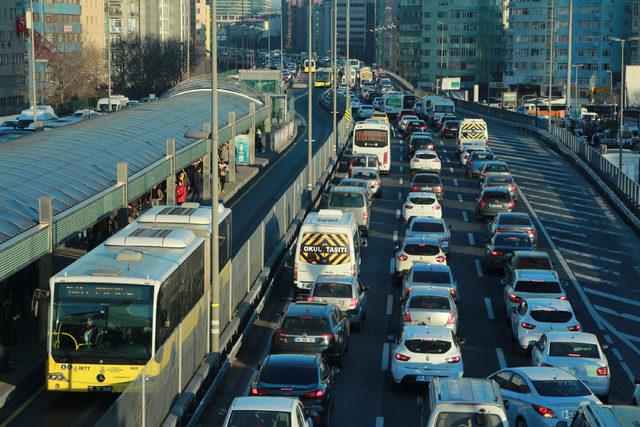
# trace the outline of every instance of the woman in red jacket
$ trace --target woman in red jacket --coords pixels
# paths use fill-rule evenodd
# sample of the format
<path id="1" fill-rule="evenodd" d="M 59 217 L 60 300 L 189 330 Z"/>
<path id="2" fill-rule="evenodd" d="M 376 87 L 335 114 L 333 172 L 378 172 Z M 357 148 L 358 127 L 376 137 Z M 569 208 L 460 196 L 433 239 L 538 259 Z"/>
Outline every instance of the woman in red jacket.
<path id="1" fill-rule="evenodd" d="M 187 192 L 182 180 L 179 179 L 177 183 L 176 190 L 176 202 L 179 206 L 180 205 L 185 202 L 186 202 L 186 198 Z"/>

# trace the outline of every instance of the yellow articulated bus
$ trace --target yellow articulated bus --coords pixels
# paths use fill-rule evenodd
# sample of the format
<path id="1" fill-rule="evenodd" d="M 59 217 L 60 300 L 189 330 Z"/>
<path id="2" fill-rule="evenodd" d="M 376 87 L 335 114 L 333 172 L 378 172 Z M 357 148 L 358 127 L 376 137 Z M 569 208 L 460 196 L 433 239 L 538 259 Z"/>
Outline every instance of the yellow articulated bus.
<path id="1" fill-rule="evenodd" d="M 332 72 L 330 68 L 319 68 L 314 75 L 314 87 L 331 87 L 332 83 Z"/>
<path id="2" fill-rule="evenodd" d="M 170 363 L 171 351 L 156 353 L 183 320 L 182 339 L 188 340 L 198 324 L 209 324 L 207 305 L 186 317 L 209 288 L 209 238 L 204 236 L 210 228 L 211 207 L 160 206 L 155 207 L 121 231 L 50 279 L 51 303 L 49 309 L 48 358 L 46 383 L 48 391 L 119 393 L 145 369 L 146 375 L 156 375 Z M 231 269 L 231 211 L 221 206 L 220 213 L 220 264 L 221 280 L 228 280 Z"/>

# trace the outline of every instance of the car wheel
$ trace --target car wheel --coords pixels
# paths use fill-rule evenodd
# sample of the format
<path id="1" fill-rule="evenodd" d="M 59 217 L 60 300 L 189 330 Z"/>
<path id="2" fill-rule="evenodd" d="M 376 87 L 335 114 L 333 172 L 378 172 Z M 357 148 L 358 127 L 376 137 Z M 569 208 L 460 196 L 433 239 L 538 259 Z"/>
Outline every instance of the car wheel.
<path id="1" fill-rule="evenodd" d="M 527 427 L 527 424 L 523 417 L 519 417 L 516 421 L 516 427 Z"/>

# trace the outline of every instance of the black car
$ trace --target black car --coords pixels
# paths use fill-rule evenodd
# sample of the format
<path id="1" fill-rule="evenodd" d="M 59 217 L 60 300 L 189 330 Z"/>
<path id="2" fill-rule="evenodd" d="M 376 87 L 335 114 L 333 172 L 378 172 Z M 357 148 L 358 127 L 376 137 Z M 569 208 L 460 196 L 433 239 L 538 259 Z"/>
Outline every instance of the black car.
<path id="1" fill-rule="evenodd" d="M 515 251 L 533 251 L 533 241 L 527 234 L 515 233 L 498 233 L 490 240 L 485 245 L 485 251 L 484 260 L 485 270 L 489 273 L 502 268 L 508 263 Z"/>
<path id="2" fill-rule="evenodd" d="M 405 135 L 409 136 L 415 132 L 423 132 L 427 130 L 427 126 L 423 120 L 413 120 L 408 122 L 405 128 Z"/>
<path id="3" fill-rule="evenodd" d="M 478 220 L 482 220 L 486 217 L 492 217 L 502 212 L 511 212 L 516 204 L 510 193 L 509 189 L 504 187 L 494 187 L 483 189 L 476 201 L 476 217 Z"/>
<path id="4" fill-rule="evenodd" d="M 537 240 L 537 234 L 536 229 L 528 213 L 522 212 L 501 212 L 492 221 L 488 223 L 488 233 L 490 238 L 496 234 L 506 232 L 528 234 L 535 244 Z"/>
<path id="5" fill-rule="evenodd" d="M 335 384 L 334 377 L 337 368 L 331 368 L 319 355 L 288 354 L 267 355 L 250 389 L 250 396 L 282 396 L 298 398 L 304 406 L 308 414 L 313 420 L 315 425 L 324 425 L 328 424 L 331 409 L 333 405 Z"/>
<path id="6" fill-rule="evenodd" d="M 318 354 L 332 363 L 341 366 L 343 355 L 349 346 L 350 329 L 348 317 L 339 310 L 336 305 L 316 302 L 294 302 L 289 305 L 285 314 L 276 328 L 272 342 L 271 353 L 287 353 Z"/>
<path id="7" fill-rule="evenodd" d="M 545 251 L 519 251 L 514 253 L 510 260 L 504 267 L 505 279 L 510 282 L 513 276 L 515 270 L 554 270 L 554 269 L 549 256 Z"/>
<path id="8" fill-rule="evenodd" d="M 412 157 L 416 150 L 424 149 L 427 150 L 434 150 L 435 145 L 431 137 L 426 136 L 419 136 L 411 135 L 414 136 L 410 140 L 408 145 L 407 154 L 407 159 L 410 159 Z"/>
<path id="9" fill-rule="evenodd" d="M 437 199 L 442 201 L 443 193 L 443 186 L 442 182 L 440 178 L 437 174 L 433 173 L 419 173 L 414 176 L 410 187 L 410 191 L 415 192 L 431 192 L 435 193 Z"/>

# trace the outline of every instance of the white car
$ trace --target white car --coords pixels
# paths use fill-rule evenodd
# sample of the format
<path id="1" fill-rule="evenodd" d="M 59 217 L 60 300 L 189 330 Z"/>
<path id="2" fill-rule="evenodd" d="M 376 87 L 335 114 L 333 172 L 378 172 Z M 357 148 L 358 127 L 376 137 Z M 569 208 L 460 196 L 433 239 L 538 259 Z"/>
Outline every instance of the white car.
<path id="1" fill-rule="evenodd" d="M 571 304 L 566 300 L 543 298 L 529 298 L 522 301 L 511 315 L 511 327 L 512 331 L 520 350 L 524 352 L 528 350 L 530 346 L 538 341 L 544 333 L 555 330 L 577 332 L 581 330 L 581 325 L 577 320 L 573 311 Z"/>
<path id="2" fill-rule="evenodd" d="M 449 253 L 449 242 L 451 235 L 450 231 L 453 229 L 453 225 L 447 225 L 444 219 L 440 218 L 418 217 L 414 217 L 412 221 L 409 221 L 405 233 L 405 237 L 420 237 L 433 238 L 438 240 L 445 253 Z"/>
<path id="3" fill-rule="evenodd" d="M 447 289 L 436 287 L 416 287 L 406 295 L 400 310 L 401 316 L 401 322 L 405 325 L 443 326 L 451 329 L 454 333 L 457 333 L 458 321 L 458 313 L 457 306 Z"/>
<path id="4" fill-rule="evenodd" d="M 397 390 L 401 385 L 413 383 L 429 383 L 433 377 L 462 377 L 464 370 L 460 345 L 464 342 L 455 335 L 451 329 L 441 326 L 408 325 L 403 328 L 402 334 L 393 348 L 391 364 L 392 387 Z"/>
<path id="5" fill-rule="evenodd" d="M 439 264 L 447 264 L 446 255 L 442 248 L 439 244 L 439 240 L 421 237 L 409 237 L 404 239 L 402 243 L 397 247 L 395 266 L 396 264 L 396 276 L 399 280 L 408 273 L 414 263 Z"/>
<path id="6" fill-rule="evenodd" d="M 359 120 L 364 120 L 372 117 L 375 110 L 373 106 L 371 105 L 361 105 L 357 112 L 357 116 Z"/>
<path id="7" fill-rule="evenodd" d="M 502 279 L 500 284 L 504 285 L 503 292 L 503 300 L 508 320 L 511 314 L 515 310 L 522 300 L 533 298 L 549 298 L 566 299 L 566 294 L 563 287 L 563 282 L 560 281 L 557 272 L 546 270 L 532 270 L 520 269 L 514 271 L 513 277 L 509 280 Z"/>
<path id="8" fill-rule="evenodd" d="M 459 304 L 459 295 L 455 278 L 452 273 L 450 267 L 445 265 L 439 264 L 415 263 L 406 274 L 402 282 L 403 289 L 401 294 L 405 296 L 415 289 L 420 288 L 429 288 L 427 289 L 439 288 L 446 289 L 454 300 Z"/>
<path id="9" fill-rule="evenodd" d="M 640 406 L 640 379 L 635 379 L 634 382 L 634 391 L 632 399 L 632 405 L 639 406 Z"/>
<path id="10" fill-rule="evenodd" d="M 299 399 L 290 397 L 254 396 L 244 396 L 242 397 L 236 397 L 231 404 L 228 410 L 224 421 L 221 427 L 245 426 L 253 425 L 275 426 L 273 425 L 313 427 L 313 423 L 311 419 L 305 417 L 305 411 L 303 406 Z"/>
<path id="11" fill-rule="evenodd" d="M 579 406 L 584 403 L 601 404 L 600 400 L 592 393 L 586 385 L 572 374 L 562 369 L 551 367 L 521 367 L 517 368 L 507 368 L 499 371 L 487 377 L 497 382 L 500 387 L 502 399 L 507 412 L 509 425 L 517 427 L 556 427 L 561 420 L 570 423 Z"/>
<path id="12" fill-rule="evenodd" d="M 423 172 L 430 172 L 439 174 L 441 171 L 441 162 L 436 152 L 431 150 L 421 150 L 416 150 L 410 160 L 410 172 L 413 174 Z"/>
<path id="13" fill-rule="evenodd" d="M 403 214 L 403 218 L 406 222 L 410 222 L 414 217 L 419 217 L 442 218 L 442 208 L 435 194 L 430 192 L 410 192 L 407 196 L 407 198 L 403 205 L 402 214 Z"/>
<path id="14" fill-rule="evenodd" d="M 531 349 L 531 362 L 533 366 L 551 366 L 563 369 L 570 372 L 587 385 L 588 388 L 602 400 L 606 402 L 608 398 L 610 386 L 610 373 L 608 361 L 603 351 L 606 346 L 601 346 L 597 338 L 594 334 L 582 332 L 552 331 L 544 334 Z"/>
<path id="15" fill-rule="evenodd" d="M 406 115 L 402 117 L 402 118 L 398 123 L 398 127 L 403 131 L 405 130 L 408 123 L 412 121 L 416 121 L 419 120 L 417 116 L 413 115 Z"/>

